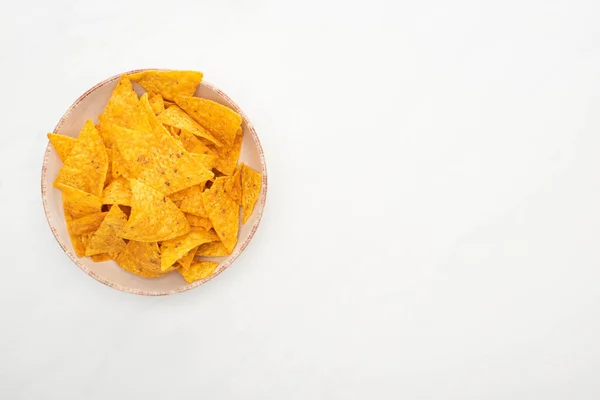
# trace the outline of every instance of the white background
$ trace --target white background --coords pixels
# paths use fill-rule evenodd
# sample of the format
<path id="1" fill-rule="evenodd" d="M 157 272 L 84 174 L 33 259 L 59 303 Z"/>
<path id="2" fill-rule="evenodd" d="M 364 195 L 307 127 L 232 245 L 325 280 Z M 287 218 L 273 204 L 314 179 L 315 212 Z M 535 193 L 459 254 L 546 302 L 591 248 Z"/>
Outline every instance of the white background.
<path id="1" fill-rule="evenodd" d="M 437 399 L 598 399 L 600 395 L 600 75 L 600 2 L 592 0 L 422 1 L 113 1 L 37 1 L 12 1 L 0 12 L 0 399 L 347 399 L 372 398 Z M 185 294 L 156 298 L 129 295 L 101 285 L 71 263 L 55 241 L 45 221 L 40 194 L 40 174 L 47 133 L 76 98 L 95 83 L 126 70 L 150 67 L 199 69 L 238 103 L 252 119 L 264 146 L 269 177 L 269 193 L 263 221 L 251 245 L 231 268 L 208 284 Z"/>

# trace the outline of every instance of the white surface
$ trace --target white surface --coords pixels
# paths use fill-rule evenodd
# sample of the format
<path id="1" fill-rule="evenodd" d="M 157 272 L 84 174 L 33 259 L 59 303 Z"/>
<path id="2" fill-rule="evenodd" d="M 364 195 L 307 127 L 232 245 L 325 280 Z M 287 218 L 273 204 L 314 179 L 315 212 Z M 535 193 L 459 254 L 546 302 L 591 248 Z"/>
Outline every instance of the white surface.
<path id="1" fill-rule="evenodd" d="M 298 2 L 232 1 L 184 1 L 14 2 L 0 14 L 0 133 L 0 184 L 2 271 L 0 278 L 0 397 L 8 399 L 129 399 L 298 399 L 401 398 L 412 399 L 597 399 L 600 395 L 600 211 L 600 30 L 598 1 L 440 1 Z M 234 266 L 205 286 L 182 295 L 151 299 L 124 294 L 99 284 L 72 264 L 56 244 L 42 213 L 39 184 L 45 136 L 73 100 L 98 81 L 124 70 L 151 66 L 200 69 L 235 100 L 255 123 L 266 153 L 270 184 L 264 220 L 253 242 Z"/>

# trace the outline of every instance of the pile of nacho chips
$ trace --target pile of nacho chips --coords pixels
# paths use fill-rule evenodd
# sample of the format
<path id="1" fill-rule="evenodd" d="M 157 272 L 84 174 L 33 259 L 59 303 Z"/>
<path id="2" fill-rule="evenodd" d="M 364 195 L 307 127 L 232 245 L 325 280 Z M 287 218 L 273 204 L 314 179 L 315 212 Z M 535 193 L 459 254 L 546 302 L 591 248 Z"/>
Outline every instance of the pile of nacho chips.
<path id="1" fill-rule="evenodd" d="M 213 101 L 193 96 L 204 75 L 193 71 L 145 71 L 127 76 L 122 76 L 97 124 L 87 120 L 77 139 L 51 132 L 48 136 L 63 163 L 54 184 L 62 193 L 66 224 L 75 250 L 79 257 L 87 256 L 98 262 L 113 260 L 126 271 L 146 278 L 157 278 L 176 270 L 188 283 L 211 276 L 219 263 L 203 257 L 223 257 L 232 253 L 237 243 L 240 218 L 244 224 L 252 213 L 261 189 L 263 175 L 243 164 L 237 165 L 242 143 L 242 117 L 234 111 Z M 132 80 L 148 91 L 139 98 L 132 87 Z"/>

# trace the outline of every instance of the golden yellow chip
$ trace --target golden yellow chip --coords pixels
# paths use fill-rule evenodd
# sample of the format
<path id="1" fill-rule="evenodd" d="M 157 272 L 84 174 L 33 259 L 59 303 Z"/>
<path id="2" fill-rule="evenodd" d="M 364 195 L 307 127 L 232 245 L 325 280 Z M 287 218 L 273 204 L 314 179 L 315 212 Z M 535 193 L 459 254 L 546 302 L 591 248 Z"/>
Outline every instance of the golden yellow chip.
<path id="1" fill-rule="evenodd" d="M 178 264 L 179 263 L 181 268 L 185 269 L 189 268 L 193 260 L 194 260 L 195 254 L 199 246 L 195 246 L 197 247 L 192 248 L 188 253 L 178 260 Z"/>
<path id="2" fill-rule="evenodd" d="M 66 204 L 64 204 L 64 211 L 65 221 L 70 238 L 75 252 L 78 257 L 83 257 L 85 254 L 85 245 L 82 239 L 82 236 L 73 234 L 72 229 L 72 225 L 73 217 L 69 211 Z"/>
<path id="3" fill-rule="evenodd" d="M 113 206 L 105 217 L 97 231 L 93 233 L 87 246 L 85 254 L 89 256 L 102 253 L 119 253 L 125 248 L 126 242 L 116 234 L 121 231 L 127 222 L 127 217 L 118 206 Z"/>
<path id="4" fill-rule="evenodd" d="M 213 275 L 219 263 L 215 262 L 207 261 L 194 261 L 189 268 L 185 269 L 178 269 L 178 271 L 188 283 L 191 283 L 198 280 L 204 279 Z"/>
<path id="5" fill-rule="evenodd" d="M 173 102 L 164 100 L 165 109 L 166 109 L 172 106 L 176 106 L 177 105 Z"/>
<path id="6" fill-rule="evenodd" d="M 241 172 L 241 167 L 239 164 L 235 169 L 233 174 L 228 178 L 225 184 L 225 190 L 230 196 L 238 205 L 242 205 L 242 195 Z"/>
<path id="7" fill-rule="evenodd" d="M 131 198 L 132 194 L 129 182 L 124 177 L 119 177 L 111 182 L 104 190 L 101 200 L 103 204 L 116 204 L 129 206 L 131 203 Z"/>
<path id="8" fill-rule="evenodd" d="M 143 277 L 156 278 L 163 276 L 165 273 L 161 271 L 160 265 L 161 263 L 161 257 L 158 245 L 156 242 L 140 242 L 131 240 L 121 252 L 116 259 L 117 264 L 126 271 Z"/>
<path id="9" fill-rule="evenodd" d="M 243 223 L 247 223 L 246 222 L 252 213 L 256 202 L 260 194 L 262 183 L 262 175 L 246 165 L 242 164 L 241 180 L 242 186 L 242 196 L 243 218 Z"/>
<path id="10" fill-rule="evenodd" d="M 205 243 L 218 240 L 217 235 L 212 231 L 207 231 L 201 228 L 193 228 L 190 232 L 183 236 L 162 242 L 161 247 L 161 268 L 164 272 L 178 260 L 189 252 L 193 248 Z"/>
<path id="11" fill-rule="evenodd" d="M 72 234 L 79 235 L 87 234 L 95 232 L 100 226 L 108 212 L 99 212 L 91 214 L 85 216 L 71 221 L 71 230 Z"/>
<path id="12" fill-rule="evenodd" d="M 239 226 L 239 207 L 227 193 L 224 187 L 227 177 L 216 178 L 210 189 L 203 191 L 203 200 L 206 212 L 217 234 L 229 252 L 232 252 L 237 242 Z"/>
<path id="13" fill-rule="evenodd" d="M 112 131 L 114 126 L 121 126 L 134 129 L 139 123 L 139 117 L 136 116 L 136 110 L 139 115 L 139 101 L 137 95 L 133 90 L 131 83 L 127 76 L 123 75 L 115 88 L 103 113 L 99 117 L 98 130 L 106 146 L 112 148 L 114 140 Z"/>
<path id="14" fill-rule="evenodd" d="M 242 117 L 234 111 L 227 107 L 210 100 L 196 97 L 186 96 L 177 96 L 174 100 L 177 104 L 183 110 L 216 138 L 226 146 L 231 146 L 238 131 L 242 123 Z"/>
<path id="15" fill-rule="evenodd" d="M 161 113 L 165 110 L 164 102 L 162 96 L 159 94 L 153 94 L 149 96 L 149 102 L 155 114 L 157 115 Z"/>
<path id="16" fill-rule="evenodd" d="M 187 198 L 188 193 L 191 188 L 192 187 L 173 193 L 168 196 L 172 201 L 182 201 L 186 196 Z"/>
<path id="17" fill-rule="evenodd" d="M 180 142 L 167 133 L 164 127 L 157 119 L 151 109 L 147 99 L 147 94 L 143 94 L 140 100 L 142 111 L 146 116 L 152 128 L 148 131 L 125 132 L 117 134 L 117 146 L 121 154 L 127 163 L 126 177 L 137 179 L 167 195 L 197 184 L 204 182 L 213 177 L 213 173 L 199 163 L 185 150 Z M 128 136 L 130 141 L 123 140 Z"/>
<path id="18" fill-rule="evenodd" d="M 177 106 L 171 106 L 158 116 L 158 120 L 162 123 L 188 132 L 200 137 L 204 138 L 217 146 L 221 146 L 223 143 L 203 127 Z"/>
<path id="19" fill-rule="evenodd" d="M 186 217 L 191 227 L 198 227 L 206 229 L 204 230 L 209 230 L 212 228 L 212 224 L 208 218 L 206 217 L 201 217 L 191 214 L 186 214 Z"/>
<path id="20" fill-rule="evenodd" d="M 170 126 L 166 126 L 165 124 L 165 126 L 170 133 L 174 138 L 179 138 L 179 137 L 181 130 L 178 128 Z"/>
<path id="21" fill-rule="evenodd" d="M 217 257 L 226 256 L 232 253 L 225 248 L 225 245 L 220 241 L 213 242 L 207 243 L 200 245 L 196 253 L 196 256 L 211 257 Z"/>
<path id="22" fill-rule="evenodd" d="M 52 145 L 55 149 L 60 159 L 64 162 L 70 153 L 75 144 L 77 140 L 71 137 L 59 134 L 49 133 L 47 136 L 50 141 Z"/>
<path id="23" fill-rule="evenodd" d="M 79 218 L 89 214 L 100 212 L 102 207 L 102 204 L 99 197 L 93 195 L 72 187 L 65 185 L 59 185 L 59 189 L 61 190 L 64 207 L 66 212 L 67 212 L 74 218 Z"/>
<path id="24" fill-rule="evenodd" d="M 161 71 L 153 70 L 151 71 L 145 71 L 129 75 L 130 79 L 138 83 L 149 92 L 157 93 L 167 100 L 171 100 L 178 95 L 188 95 L 190 96 L 194 94 L 203 77 L 202 72 L 192 71 Z"/>
<path id="25" fill-rule="evenodd" d="M 55 188 L 62 184 L 67 185 L 72 187 L 97 196 L 101 195 L 108 167 L 108 157 L 102 140 L 91 120 L 87 120 L 72 150 L 62 166 L 54 183 Z"/>
<path id="26" fill-rule="evenodd" d="M 206 168 L 210 170 L 214 168 L 217 162 L 217 157 L 211 154 L 204 154 L 190 153 L 194 159 Z"/>
<path id="27" fill-rule="evenodd" d="M 190 231 L 190 227 L 185 216 L 170 199 L 155 189 L 137 180 L 130 180 L 132 194 L 131 205 L 131 215 L 126 225 L 120 233 L 120 236 L 127 239 L 145 242 L 151 242 L 167 240 L 184 235 Z"/>
<path id="28" fill-rule="evenodd" d="M 186 150 L 191 153 L 203 154 L 208 152 L 209 148 L 203 143 L 193 134 L 184 130 L 180 132 L 179 137 L 180 140 Z"/>
<path id="29" fill-rule="evenodd" d="M 91 256 L 91 259 L 95 262 L 102 262 L 107 261 L 112 259 L 112 257 L 110 254 L 106 253 L 102 253 L 100 254 L 96 254 Z"/>
<path id="30" fill-rule="evenodd" d="M 107 155 L 107 161 L 108 159 L 107 166 L 108 164 L 107 172 L 104 184 L 105 189 L 113 180 L 112 168 L 113 162 L 113 158 L 112 153 L 113 155 L 113 149 L 109 148 L 105 148 Z"/>
<path id="31" fill-rule="evenodd" d="M 202 196 L 202 189 L 199 184 L 188 189 L 186 195 L 181 202 L 180 209 L 185 213 L 192 214 L 201 217 L 207 217 L 206 211 L 203 203 Z"/>
<path id="32" fill-rule="evenodd" d="M 213 167 L 225 175 L 231 175 L 234 173 L 238 160 L 241 150 L 242 143 L 243 137 L 239 135 L 235 137 L 233 145 L 229 147 L 224 147 L 219 148 L 212 146 L 208 146 L 213 155 L 217 156 Z"/>

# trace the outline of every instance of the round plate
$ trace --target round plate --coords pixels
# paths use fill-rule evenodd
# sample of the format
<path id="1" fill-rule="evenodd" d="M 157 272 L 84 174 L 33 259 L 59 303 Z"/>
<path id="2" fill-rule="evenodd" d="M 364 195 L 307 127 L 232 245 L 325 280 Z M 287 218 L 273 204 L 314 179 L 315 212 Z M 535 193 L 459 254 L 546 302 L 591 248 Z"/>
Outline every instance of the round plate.
<path id="1" fill-rule="evenodd" d="M 154 296 L 171 294 L 185 291 L 199 286 L 216 276 L 233 263 L 249 243 L 257 229 L 261 218 L 266 200 L 267 184 L 267 173 L 263 151 L 257 133 L 245 114 L 240 109 L 227 95 L 213 85 L 203 81 L 198 87 L 195 96 L 209 99 L 230 107 L 241 115 L 243 119 L 242 125 L 244 138 L 239 160 L 257 171 L 263 172 L 263 186 L 252 215 L 245 224 L 240 225 L 238 242 L 232 254 L 226 257 L 214 259 L 221 262 L 211 277 L 188 284 L 178 273 L 171 273 L 162 278 L 152 279 L 137 276 L 123 270 L 113 260 L 97 263 L 87 257 L 77 258 L 68 234 L 63 211 L 61 191 L 52 186 L 62 164 L 54 148 L 49 143 L 45 153 L 42 171 L 41 184 L 44 209 L 50 227 L 58 243 L 71 260 L 86 273 L 100 282 L 118 290 L 136 294 Z M 77 137 L 86 120 L 91 118 L 94 123 L 98 123 L 98 115 L 102 113 L 121 75 L 120 73 L 98 84 L 86 92 L 68 109 L 54 129 L 54 133 Z M 145 91 L 134 82 L 133 86 L 139 96 Z M 142 70 L 128 71 L 124 74 L 131 74 Z"/>

